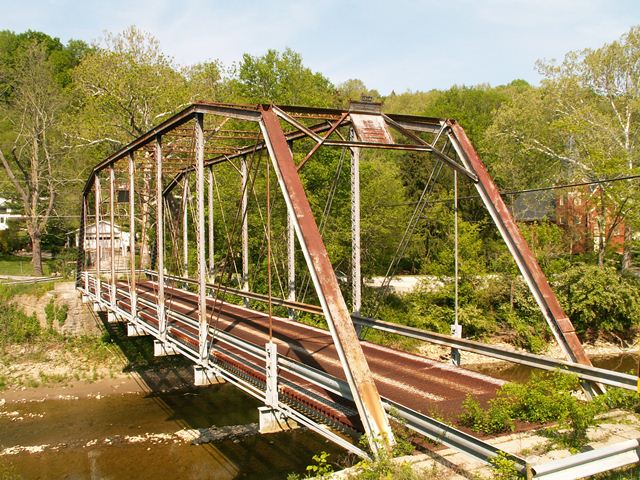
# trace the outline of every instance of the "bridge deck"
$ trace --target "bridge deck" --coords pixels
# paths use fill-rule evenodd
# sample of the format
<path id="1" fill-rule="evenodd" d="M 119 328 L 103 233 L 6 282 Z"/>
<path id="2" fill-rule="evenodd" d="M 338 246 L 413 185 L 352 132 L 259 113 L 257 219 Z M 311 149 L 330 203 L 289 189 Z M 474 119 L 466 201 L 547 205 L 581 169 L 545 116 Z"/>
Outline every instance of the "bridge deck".
<path id="1" fill-rule="evenodd" d="M 484 375 L 421 356 L 363 341 L 362 346 L 380 393 L 383 397 L 425 414 L 452 417 L 460 411 L 461 404 L 468 393 L 482 401 L 493 397 L 503 382 Z M 278 344 L 278 353 L 344 380 L 344 375 L 331 336 L 327 331 L 280 317 L 273 317 L 273 341 Z M 268 330 L 270 321 L 265 313 L 209 298 L 207 303 L 210 314 L 209 325 L 262 348 L 269 339 Z M 287 393 L 296 397 L 315 397 L 325 399 L 336 406 L 332 416 L 341 423 L 359 430 L 360 425 L 351 402 L 291 374 L 283 374 L 283 378 L 308 393 L 301 395 L 289 389 Z M 196 294 L 177 288 L 165 287 L 165 308 L 198 321 L 198 300 Z M 223 353 L 216 353 L 216 348 L 255 363 L 255 359 L 243 352 L 224 343 L 213 334 L 213 357 L 224 364 L 242 370 L 244 374 L 259 380 L 264 378 L 259 368 L 252 372 L 245 362 L 242 366 Z M 181 342 L 197 346 L 197 331 L 193 326 L 174 320 L 168 322 L 168 335 Z M 153 305 L 157 302 L 157 284 L 152 281 L 137 282 L 138 297 Z M 158 323 L 155 309 L 148 305 L 138 304 L 139 316 L 145 322 L 155 327 Z M 130 308 L 128 297 L 120 293 L 118 297 L 118 306 L 128 312 Z M 102 297 L 106 302 L 109 298 L 108 285 L 102 282 Z M 129 292 L 127 283 L 121 282 L 117 285 L 119 292 Z M 95 291 L 95 285 L 91 282 L 90 290 Z"/>

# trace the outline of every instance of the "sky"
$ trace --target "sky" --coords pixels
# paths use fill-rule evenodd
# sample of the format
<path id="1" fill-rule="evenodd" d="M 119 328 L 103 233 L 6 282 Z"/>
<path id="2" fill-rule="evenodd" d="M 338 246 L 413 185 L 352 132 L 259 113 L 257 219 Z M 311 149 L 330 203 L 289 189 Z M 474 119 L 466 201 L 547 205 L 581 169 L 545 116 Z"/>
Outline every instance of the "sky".
<path id="1" fill-rule="evenodd" d="M 540 79 L 535 67 L 536 59 L 561 60 L 568 51 L 595 48 L 618 39 L 632 26 L 640 24 L 640 0 L 368 0 L 233 0 L 114 0 L 99 2 L 88 0 L 0 0 L 0 28 L 21 32 L 29 29 L 42 31 L 65 42 L 72 38 L 98 43 L 106 31 L 116 33 L 133 24 L 158 38 L 163 50 L 182 66 L 217 58 L 227 65 L 240 61 L 243 53 L 262 55 L 269 49 L 283 50 L 288 47 L 301 54 L 305 65 L 326 75 L 335 85 L 354 77 L 382 93 L 442 89 L 455 85 L 505 84 L 515 79 L 524 79 L 536 85 Z"/>

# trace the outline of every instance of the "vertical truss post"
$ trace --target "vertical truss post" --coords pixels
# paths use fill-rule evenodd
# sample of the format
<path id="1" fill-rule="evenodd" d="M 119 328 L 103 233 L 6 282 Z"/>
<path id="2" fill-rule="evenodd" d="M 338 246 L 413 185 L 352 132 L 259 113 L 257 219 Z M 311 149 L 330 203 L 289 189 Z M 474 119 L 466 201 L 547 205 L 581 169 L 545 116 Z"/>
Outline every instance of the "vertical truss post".
<path id="1" fill-rule="evenodd" d="M 526 242 L 494 183 L 463 130 L 456 122 L 448 121 L 452 132 L 449 137 L 458 155 L 468 169 L 477 174 L 478 180 L 475 184 L 476 188 L 516 262 L 520 271 L 540 308 L 553 334 L 564 353 L 570 361 L 588 365 L 592 365 L 579 340 L 572 324 L 560 305 L 537 261 Z M 593 387 L 599 391 L 599 387 L 594 384 L 588 388 L 593 394 Z"/>
<path id="2" fill-rule="evenodd" d="M 289 211 L 294 219 L 297 238 L 304 256 L 327 322 L 343 369 L 372 451 L 377 455 L 384 450 L 388 450 L 394 443 L 394 438 L 375 383 L 354 328 L 348 308 L 341 293 L 338 282 L 316 223 L 285 136 L 274 111 L 269 107 L 263 107 L 260 125 L 279 184 Z"/>
<path id="3" fill-rule="evenodd" d="M 129 244 L 130 251 L 129 258 L 130 276 L 131 280 L 130 284 L 131 306 L 131 317 L 133 321 L 137 316 L 137 302 L 136 279 L 136 258 L 135 254 L 136 250 L 135 225 L 135 170 L 134 153 L 132 152 L 128 155 L 129 178 L 129 233 L 130 237 Z"/>
<path id="4" fill-rule="evenodd" d="M 113 308 L 116 304 L 115 298 L 116 290 L 115 265 L 115 238 L 114 229 L 115 189 L 115 173 L 113 165 L 112 163 L 109 168 L 110 208 L 110 261 L 110 302 Z"/>
<path id="5" fill-rule="evenodd" d="M 79 287 L 83 276 L 85 277 L 85 285 L 84 283 L 85 293 L 88 292 L 88 287 L 86 283 L 86 274 L 85 270 L 86 266 L 86 254 L 85 250 L 86 238 L 87 212 L 87 199 L 86 194 L 83 193 L 82 200 L 80 222 L 78 236 L 78 256 L 76 264 L 76 286 Z"/>
<path id="6" fill-rule="evenodd" d="M 157 313 L 158 317 L 160 338 L 164 342 L 166 341 L 167 329 L 167 325 L 165 307 L 165 291 L 164 268 L 164 203 L 162 174 L 163 170 L 162 138 L 159 134 L 155 139 L 156 180 L 156 252 L 156 262 L 158 277 Z"/>
<path id="7" fill-rule="evenodd" d="M 183 275 L 185 278 L 189 276 L 188 245 L 188 211 L 189 189 L 188 177 L 185 174 L 183 187 L 182 206 L 182 236 L 183 258 Z"/>
<path id="8" fill-rule="evenodd" d="M 456 337 L 460 338 L 462 335 L 461 327 L 459 324 L 459 254 L 458 250 L 459 246 L 458 229 L 458 183 L 457 170 L 453 169 L 454 187 L 454 324 L 451 329 L 451 334 Z M 460 366 L 461 360 L 460 351 L 455 348 L 451 348 L 451 360 L 454 365 Z"/>
<path id="9" fill-rule="evenodd" d="M 209 275 L 212 279 L 215 273 L 214 254 L 214 187 L 213 166 L 211 165 L 208 170 L 208 245 L 209 267 Z"/>
<path id="10" fill-rule="evenodd" d="M 351 149 L 351 226 L 352 248 L 352 307 L 353 313 L 360 314 L 362 300 L 361 291 L 361 250 L 360 207 L 360 153 L 361 149 L 356 147 Z M 356 141 L 356 136 L 355 131 L 351 128 L 350 135 L 352 141 Z"/>
<path id="11" fill-rule="evenodd" d="M 295 233 L 294 222 L 290 212 L 287 212 L 287 269 L 288 273 L 287 277 L 288 281 L 288 295 L 287 299 L 294 302 L 296 301 L 295 252 Z M 294 319 L 296 315 L 295 310 L 290 308 L 288 311 L 288 315 L 289 319 Z"/>
<path id="12" fill-rule="evenodd" d="M 96 262 L 96 280 L 95 284 L 96 292 L 96 296 L 99 302 L 101 301 L 101 282 L 100 278 L 101 272 L 101 259 L 100 230 L 100 213 L 101 193 L 100 176 L 98 171 L 95 174 L 94 186 L 95 194 L 95 220 Z"/>
<path id="13" fill-rule="evenodd" d="M 278 386 L 277 363 L 277 346 L 274 342 L 270 341 L 265 344 L 266 374 L 266 378 L 265 405 L 274 408 L 278 408 Z"/>
<path id="14" fill-rule="evenodd" d="M 287 210 L 287 269 L 288 273 L 287 277 L 288 283 L 288 301 L 296 301 L 296 283 L 295 260 L 295 230 L 291 212 Z M 294 320 L 296 311 L 293 309 L 288 309 L 288 318 Z M 293 143 L 291 140 L 288 144 L 291 151 L 293 152 Z"/>
<path id="15" fill-rule="evenodd" d="M 241 230 L 242 270 L 242 274 L 241 289 L 244 291 L 249 291 L 249 253 L 248 230 L 248 181 L 249 183 L 247 161 L 246 156 L 242 156 L 241 165 L 241 204 L 242 226 Z M 245 306 L 248 307 L 249 303 L 247 296 L 244 299 Z"/>
<path id="16" fill-rule="evenodd" d="M 199 352 L 200 364 L 207 367 L 209 358 L 207 341 L 208 327 L 206 304 L 206 274 L 205 239 L 204 164 L 204 115 L 201 113 L 196 113 L 196 142 L 195 146 L 196 166 L 196 232 L 198 283 L 199 338 Z"/>

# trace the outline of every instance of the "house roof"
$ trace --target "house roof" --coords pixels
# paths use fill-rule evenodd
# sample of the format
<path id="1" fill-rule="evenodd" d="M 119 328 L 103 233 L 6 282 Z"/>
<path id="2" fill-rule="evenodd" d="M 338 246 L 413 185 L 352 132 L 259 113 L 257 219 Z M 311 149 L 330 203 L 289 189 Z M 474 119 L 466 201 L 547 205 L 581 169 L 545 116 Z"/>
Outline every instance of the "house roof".
<path id="1" fill-rule="evenodd" d="M 99 221 L 100 227 L 100 233 L 102 234 L 106 233 L 110 233 L 111 229 L 110 223 L 104 220 Z M 95 234 L 96 230 L 96 224 L 92 223 L 86 227 L 85 232 L 89 234 Z M 122 229 L 118 225 L 114 224 L 114 234 L 122 233 Z M 67 235 L 79 232 L 79 228 L 68 232 L 67 231 Z"/>
<path id="2" fill-rule="evenodd" d="M 538 192 L 527 192 L 519 194 L 515 199 L 512 206 L 512 212 L 516 220 L 521 221 L 530 221 L 555 220 L 556 214 L 555 208 L 556 204 L 556 199 L 553 191 L 540 191 Z"/>

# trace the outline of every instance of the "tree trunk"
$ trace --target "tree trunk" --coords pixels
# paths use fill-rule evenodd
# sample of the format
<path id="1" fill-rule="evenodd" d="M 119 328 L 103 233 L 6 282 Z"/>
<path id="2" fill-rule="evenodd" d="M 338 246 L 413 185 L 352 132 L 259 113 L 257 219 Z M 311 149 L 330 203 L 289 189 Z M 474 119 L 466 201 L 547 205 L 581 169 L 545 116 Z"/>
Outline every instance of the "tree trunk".
<path id="1" fill-rule="evenodd" d="M 605 202 L 605 195 L 601 186 L 600 188 L 600 212 L 597 220 L 598 226 L 598 265 L 600 268 L 604 268 L 605 248 L 606 224 L 606 214 L 607 214 Z"/>
<path id="2" fill-rule="evenodd" d="M 31 234 L 30 235 L 32 246 L 32 263 L 34 270 L 34 274 L 37 276 L 42 276 L 43 273 L 42 268 L 42 263 L 41 240 L 41 236 L 39 232 Z"/>
<path id="3" fill-rule="evenodd" d="M 632 265 L 632 248 L 633 234 L 632 230 L 629 226 L 625 225 L 624 230 L 624 242 L 623 246 L 622 269 L 624 272 L 630 269 Z"/>

